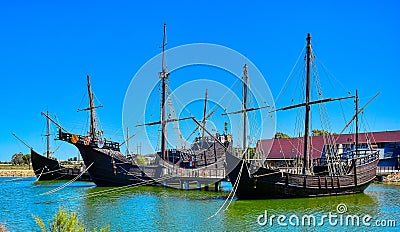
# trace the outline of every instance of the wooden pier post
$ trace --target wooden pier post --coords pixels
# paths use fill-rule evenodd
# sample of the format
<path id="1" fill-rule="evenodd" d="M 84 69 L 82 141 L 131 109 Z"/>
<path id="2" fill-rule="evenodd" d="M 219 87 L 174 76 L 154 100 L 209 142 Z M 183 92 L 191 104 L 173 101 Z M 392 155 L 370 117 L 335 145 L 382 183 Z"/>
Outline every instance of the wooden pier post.
<path id="1" fill-rule="evenodd" d="M 222 182 L 219 181 L 215 183 L 215 190 L 214 188 L 215 192 L 219 192 L 220 190 L 220 183 Z"/>

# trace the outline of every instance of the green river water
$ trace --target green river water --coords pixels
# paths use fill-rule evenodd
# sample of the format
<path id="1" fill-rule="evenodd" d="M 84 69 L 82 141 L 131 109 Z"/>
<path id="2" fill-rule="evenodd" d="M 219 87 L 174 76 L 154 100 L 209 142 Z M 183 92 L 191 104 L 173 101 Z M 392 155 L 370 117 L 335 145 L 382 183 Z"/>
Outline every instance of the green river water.
<path id="1" fill-rule="evenodd" d="M 400 200 L 399 195 L 400 185 L 375 183 L 369 186 L 364 193 L 353 195 L 300 199 L 280 199 L 245 201 L 234 199 L 226 210 L 222 210 L 212 217 L 224 203 L 229 193 L 230 183 L 224 183 L 225 192 L 186 191 L 153 187 L 135 187 L 118 189 L 112 188 L 100 188 L 89 182 L 76 182 L 56 192 L 49 194 L 43 194 L 65 184 L 67 182 L 35 182 L 35 178 L 5 178 L 0 178 L 0 222 L 11 231 L 39 231 L 39 227 L 34 223 L 33 215 L 39 216 L 47 223 L 62 206 L 76 212 L 86 228 L 91 229 L 110 225 L 112 231 L 340 231 L 400 231 Z"/>

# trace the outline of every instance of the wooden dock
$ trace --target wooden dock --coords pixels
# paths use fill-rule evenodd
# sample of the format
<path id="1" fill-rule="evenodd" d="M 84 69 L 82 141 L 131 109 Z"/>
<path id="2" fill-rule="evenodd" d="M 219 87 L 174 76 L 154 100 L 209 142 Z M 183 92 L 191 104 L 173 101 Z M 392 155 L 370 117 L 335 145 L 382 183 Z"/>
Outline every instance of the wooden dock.
<path id="1" fill-rule="evenodd" d="M 211 167 L 195 169 L 181 169 L 183 168 L 174 169 L 164 168 L 163 172 L 164 176 L 171 175 L 172 177 L 165 180 L 160 183 L 164 186 L 173 187 L 179 189 L 190 190 L 188 189 L 209 190 L 220 191 L 220 184 L 221 180 L 226 179 L 226 174 L 225 169 L 221 164 L 220 167 Z"/>
<path id="2" fill-rule="evenodd" d="M 399 173 L 400 171 L 399 169 L 394 166 L 378 166 L 377 169 L 376 175 L 378 180 L 380 181 L 384 181 L 386 177 L 390 175 Z"/>

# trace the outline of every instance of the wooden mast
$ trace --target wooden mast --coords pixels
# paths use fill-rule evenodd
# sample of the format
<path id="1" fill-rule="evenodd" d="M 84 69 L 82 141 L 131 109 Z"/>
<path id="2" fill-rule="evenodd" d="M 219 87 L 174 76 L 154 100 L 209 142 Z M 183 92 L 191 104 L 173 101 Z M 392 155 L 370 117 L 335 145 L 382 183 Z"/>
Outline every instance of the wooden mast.
<path id="1" fill-rule="evenodd" d="M 309 155 L 308 143 L 309 137 L 309 132 L 310 110 L 310 65 L 312 56 L 311 39 L 311 35 L 309 32 L 307 37 L 306 64 L 306 82 L 305 103 L 305 120 L 304 141 L 304 147 L 303 168 L 302 172 L 305 176 L 309 171 L 308 157 Z"/>
<path id="2" fill-rule="evenodd" d="M 43 112 L 41 112 L 41 115 L 45 116 L 45 117 L 56 125 L 59 129 L 64 131 L 68 133 L 70 133 L 58 123 L 54 120 L 48 115 Z"/>
<path id="3" fill-rule="evenodd" d="M 207 104 L 208 96 L 208 89 L 206 89 L 205 96 L 204 106 L 203 117 L 202 123 L 203 127 L 205 127 L 206 121 Z M 204 134 L 205 132 L 203 129 L 202 131 L 202 138 L 204 138 Z"/>
<path id="4" fill-rule="evenodd" d="M 45 135 L 47 138 L 47 147 L 46 154 L 47 158 L 50 158 L 50 124 L 49 113 L 50 112 L 46 111 L 46 116 L 47 114 L 46 121 L 47 123 L 46 128 L 46 135 Z"/>
<path id="5" fill-rule="evenodd" d="M 126 141 L 125 139 L 126 143 L 126 156 L 130 155 L 129 154 L 129 141 L 128 143 L 129 137 L 129 129 L 127 126 L 126 133 Z"/>
<path id="6" fill-rule="evenodd" d="M 353 163 L 354 179 L 354 183 L 356 187 L 357 185 L 357 173 L 356 166 L 357 166 L 356 162 L 358 154 L 358 99 L 358 90 L 356 90 L 355 107 L 356 114 L 355 115 L 355 120 L 356 126 L 355 131 L 356 129 L 355 147 L 355 154 L 353 154 Z"/>
<path id="7" fill-rule="evenodd" d="M 168 77 L 169 73 L 167 71 L 165 67 L 165 59 L 164 55 L 166 44 L 166 23 L 164 23 L 164 31 L 162 47 L 162 71 L 158 73 L 161 80 L 162 89 L 161 98 L 161 127 L 161 154 L 164 160 L 166 159 L 166 140 L 165 135 L 166 131 L 166 112 L 165 108 L 166 94 L 166 84 Z"/>
<path id="8" fill-rule="evenodd" d="M 246 149 L 247 143 L 246 139 L 247 135 L 247 91 L 248 73 L 248 68 L 247 64 L 244 65 L 243 78 L 243 94 L 242 99 L 243 103 L 243 147 L 244 157 L 247 157 L 247 153 Z"/>
<path id="9" fill-rule="evenodd" d="M 24 141 L 20 138 L 14 133 L 12 133 L 13 136 L 22 143 L 28 148 L 32 150 L 34 149 L 30 146 Z"/>
<path id="10" fill-rule="evenodd" d="M 356 90 L 356 94 L 355 103 L 356 116 L 355 120 L 356 122 L 356 126 L 355 130 L 356 130 L 355 146 L 356 156 L 358 153 L 358 138 L 359 140 L 358 135 L 358 99 L 359 101 L 358 96 L 358 90 Z"/>
<path id="11" fill-rule="evenodd" d="M 96 129 L 96 115 L 94 101 L 93 95 L 90 82 L 90 77 L 91 76 L 87 75 L 87 81 L 88 93 L 89 101 L 90 119 L 90 129 L 89 134 L 93 140 L 97 140 Z"/>

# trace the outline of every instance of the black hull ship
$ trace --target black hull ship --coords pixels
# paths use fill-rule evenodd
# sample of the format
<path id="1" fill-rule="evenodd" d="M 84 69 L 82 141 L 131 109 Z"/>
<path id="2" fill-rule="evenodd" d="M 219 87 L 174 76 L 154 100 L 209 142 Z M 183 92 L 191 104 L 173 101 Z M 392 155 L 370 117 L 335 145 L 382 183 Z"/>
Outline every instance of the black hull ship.
<path id="1" fill-rule="evenodd" d="M 94 141 L 88 142 L 88 136 L 81 136 L 63 132 L 60 129 L 58 139 L 72 144 L 77 147 L 83 159 L 86 166 L 89 167 L 88 170 L 93 182 L 98 186 L 106 186 L 110 187 L 115 186 L 123 186 L 139 184 L 148 182 L 152 183 L 151 178 L 147 176 L 133 160 L 129 159 L 120 152 L 119 147 L 119 143 L 110 141 L 106 141 L 99 147 L 99 141 Z"/>
<path id="2" fill-rule="evenodd" d="M 364 191 L 376 176 L 376 167 L 378 162 L 379 154 L 377 150 L 368 149 L 362 150 L 358 148 L 358 115 L 362 110 L 358 110 L 358 95 L 356 90 L 356 96 L 333 99 L 326 99 L 310 101 L 310 63 L 313 58 L 311 46 L 311 35 L 308 34 L 307 41 L 306 64 L 306 99 L 305 103 L 295 105 L 275 110 L 276 111 L 304 107 L 306 114 L 305 116 L 303 144 L 304 143 L 301 171 L 297 167 L 292 169 L 275 169 L 263 166 L 257 165 L 246 158 L 246 149 L 241 156 L 235 156 L 229 153 L 225 154 L 228 167 L 233 167 L 228 176 L 238 199 L 294 198 L 328 196 L 360 193 Z M 355 98 L 355 114 L 346 127 L 354 120 L 356 121 L 356 136 L 354 149 L 340 155 L 337 149 L 332 149 L 335 144 L 329 144 L 324 158 L 313 159 L 310 163 L 309 154 L 309 131 L 310 105 L 326 102 L 346 99 L 347 98 Z M 246 118 L 246 103 L 244 103 L 244 109 L 241 111 Z M 245 70 L 244 80 L 247 80 L 247 70 Z M 247 89 L 246 81 L 244 81 L 243 89 Z M 246 130 L 246 124 L 244 124 L 244 134 Z M 243 97 L 243 101 L 245 102 L 247 98 Z"/>
<path id="3" fill-rule="evenodd" d="M 61 165 L 57 160 L 41 155 L 32 149 L 31 150 L 31 159 L 32 167 L 36 176 L 38 180 L 71 180 L 75 178 L 80 175 L 79 180 L 90 181 L 90 177 L 88 173 L 83 173 L 81 176 L 81 172 L 85 169 L 81 168 L 75 168 L 65 167 Z"/>
<path id="4" fill-rule="evenodd" d="M 88 173 L 84 172 L 85 168 L 84 166 L 78 167 L 68 167 L 61 165 L 57 159 L 51 156 L 52 152 L 50 150 L 50 117 L 48 112 L 44 113 L 40 113 L 47 118 L 47 133 L 44 135 L 48 138 L 46 139 L 47 145 L 46 156 L 42 155 L 37 152 L 31 147 L 16 135 L 14 133 L 13 135 L 26 146 L 30 149 L 31 158 L 31 162 L 33 170 L 38 181 L 43 180 L 67 180 L 78 179 L 84 181 L 90 181 L 91 179 Z"/>
<path id="5" fill-rule="evenodd" d="M 190 169 L 203 168 L 221 161 L 221 160 L 225 159 L 225 151 L 231 148 L 231 140 L 230 135 L 223 134 L 221 135 L 218 134 L 212 137 L 208 136 L 197 137 L 191 145 L 190 149 L 183 150 L 173 149 L 166 149 L 166 158 L 162 157 L 161 152 L 157 153 L 158 157 L 170 163 L 178 166 L 181 168 Z M 219 142 L 216 141 L 219 140 Z"/>
<path id="6" fill-rule="evenodd" d="M 179 181 L 179 173 L 177 176 L 170 178 L 165 177 L 165 170 L 169 167 L 168 163 L 172 163 L 178 166 L 181 170 L 193 170 L 220 162 L 224 159 L 225 150 L 231 145 L 227 142 L 222 144 L 209 141 L 205 143 L 201 140 L 194 143 L 191 147 L 198 147 L 200 142 L 206 147 L 196 154 L 190 153 L 183 151 L 172 149 L 167 149 L 165 163 L 161 162 L 157 165 L 137 165 L 133 159 L 124 155 L 120 151 L 120 143 L 111 141 L 91 141 L 88 136 L 84 136 L 72 134 L 59 129 L 58 135 L 58 139 L 72 144 L 77 147 L 83 159 L 92 180 L 98 186 L 105 186 L 109 187 L 118 186 L 147 185 L 163 185 L 162 181 L 156 181 L 164 179 L 170 181 Z M 159 159 L 163 160 L 159 153 Z"/>
<path id="7" fill-rule="evenodd" d="M 143 126 L 160 125 L 160 149 L 156 157 L 156 163 L 161 172 L 157 172 L 156 179 L 163 179 L 162 185 L 175 188 L 192 189 L 199 189 L 203 183 L 205 187 L 218 181 L 226 176 L 223 164 L 225 157 L 225 153 L 230 144 L 230 135 L 213 135 L 206 130 L 205 126 L 206 120 L 213 112 L 206 115 L 207 107 L 207 98 L 208 94 L 206 89 L 204 106 L 203 113 L 204 111 L 203 119 L 201 123 L 197 121 L 194 117 L 178 118 L 167 119 L 166 102 L 168 91 L 167 84 L 169 77 L 169 73 L 165 65 L 165 57 L 164 55 L 166 43 L 166 24 L 164 24 L 164 34 L 162 48 L 162 53 L 161 72 L 159 72 L 161 96 L 160 103 L 161 109 L 159 121 L 142 124 L 136 126 Z M 167 142 L 167 123 L 192 119 L 197 126 L 191 135 L 198 129 L 203 129 L 202 136 L 195 138 L 189 149 L 169 149 Z M 190 183 L 196 183 L 196 187 L 190 187 Z M 206 131 L 209 136 L 203 135 Z"/>
<path id="8" fill-rule="evenodd" d="M 132 159 L 125 156 L 120 152 L 120 143 L 106 140 L 102 135 L 101 131 L 97 129 L 97 122 L 95 109 L 102 106 L 94 106 L 94 99 L 90 82 L 90 77 L 88 74 L 87 79 L 87 83 L 89 99 L 89 107 L 79 111 L 87 110 L 90 111 L 90 127 L 89 134 L 85 136 L 70 133 L 61 127 L 59 127 L 58 138 L 56 139 L 72 144 L 78 148 L 88 172 L 93 182 L 98 186 L 105 186 L 109 187 L 118 186 L 122 186 L 152 183 L 152 179 L 146 175 Z"/>
<path id="9" fill-rule="evenodd" d="M 148 185 L 162 185 L 168 187 L 170 183 L 175 186 L 183 182 L 182 176 L 193 177 L 192 173 L 196 172 L 196 175 L 209 175 L 218 173 L 223 173 L 223 177 L 225 177 L 222 164 L 226 148 L 230 142 L 220 143 L 216 142 L 215 138 L 211 139 L 205 137 L 196 139 L 189 150 L 167 149 L 165 133 L 165 127 L 166 123 L 190 119 L 193 117 L 182 119 L 171 119 L 167 120 L 165 116 L 166 82 L 169 74 L 164 66 L 164 51 L 166 44 L 166 26 L 164 23 L 164 37 L 162 49 L 163 60 L 162 65 L 162 71 L 159 73 L 162 85 L 161 104 L 163 113 L 159 122 L 148 123 L 139 126 L 152 125 L 162 125 L 161 150 L 157 155 L 156 162 L 154 165 L 139 165 L 135 163 L 134 157 L 122 154 L 120 150 L 121 145 L 128 142 L 133 136 L 128 136 L 123 143 L 106 140 L 103 136 L 103 132 L 97 129 L 96 109 L 102 106 L 95 106 L 89 77 L 87 75 L 89 103 L 89 107 L 84 109 L 90 112 L 90 125 L 89 132 L 87 136 L 73 134 L 60 127 L 58 135 L 58 139 L 72 144 L 77 147 L 82 157 L 90 175 L 94 183 L 98 186 L 125 186 Z M 212 164 L 212 172 L 206 169 Z M 223 140 L 228 140 L 227 134 Z M 222 165 L 216 165 L 217 162 Z"/>
<path id="10" fill-rule="evenodd" d="M 277 198 L 289 198 L 312 197 L 351 194 L 359 193 L 363 192 L 376 177 L 376 166 L 378 162 L 378 155 L 374 153 L 367 155 L 362 154 L 356 159 L 347 160 L 352 168 L 349 169 L 347 174 L 339 176 L 321 175 L 316 174 L 312 175 L 293 174 L 276 170 L 261 167 L 255 172 L 251 173 L 249 169 L 249 163 L 244 160 L 238 161 L 238 158 L 230 154 L 227 154 L 227 163 L 238 163 L 235 169 L 228 174 L 230 180 L 233 186 L 237 182 L 236 196 L 240 199 L 254 199 Z M 356 163 L 356 172 L 354 172 L 354 165 L 351 164 Z"/>

